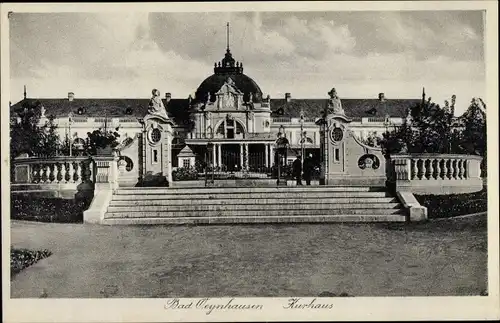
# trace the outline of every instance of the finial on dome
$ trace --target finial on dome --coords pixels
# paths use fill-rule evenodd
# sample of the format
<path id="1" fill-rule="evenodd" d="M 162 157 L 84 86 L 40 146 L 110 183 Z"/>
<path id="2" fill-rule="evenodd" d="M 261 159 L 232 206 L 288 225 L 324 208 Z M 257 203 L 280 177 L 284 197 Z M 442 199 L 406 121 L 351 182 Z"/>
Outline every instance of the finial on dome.
<path id="1" fill-rule="evenodd" d="M 227 52 L 231 51 L 230 50 L 229 43 L 229 22 L 227 22 Z"/>

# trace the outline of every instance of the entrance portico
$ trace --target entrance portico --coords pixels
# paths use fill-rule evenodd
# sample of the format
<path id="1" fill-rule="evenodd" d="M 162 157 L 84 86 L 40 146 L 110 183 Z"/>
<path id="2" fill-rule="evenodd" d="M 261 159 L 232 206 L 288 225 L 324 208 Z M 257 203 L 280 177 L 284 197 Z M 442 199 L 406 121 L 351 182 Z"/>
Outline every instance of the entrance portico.
<path id="1" fill-rule="evenodd" d="M 237 170 L 249 169 L 253 167 L 263 167 L 267 168 L 272 167 L 274 158 L 274 151 L 275 139 L 270 138 L 265 140 L 240 140 L 218 139 L 186 139 L 186 144 L 191 145 L 198 145 L 206 147 L 208 143 L 213 144 L 213 152 L 211 155 L 209 162 L 215 167 L 222 169 L 227 168 Z"/>

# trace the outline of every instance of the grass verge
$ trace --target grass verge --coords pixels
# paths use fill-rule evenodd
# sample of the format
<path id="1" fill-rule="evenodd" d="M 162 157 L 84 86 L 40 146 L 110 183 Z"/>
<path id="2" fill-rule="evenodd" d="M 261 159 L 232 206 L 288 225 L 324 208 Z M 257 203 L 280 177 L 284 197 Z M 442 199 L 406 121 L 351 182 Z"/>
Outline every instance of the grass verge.
<path id="1" fill-rule="evenodd" d="M 37 250 L 35 251 L 27 249 L 19 249 L 11 248 L 10 257 L 10 265 L 11 277 L 18 273 L 24 269 L 34 264 L 40 260 L 49 257 L 52 253 L 48 250 Z"/>
<path id="2" fill-rule="evenodd" d="M 488 211 L 487 210 L 487 190 L 485 187 L 482 191 L 471 193 L 444 195 L 415 195 L 416 198 L 421 205 L 427 207 L 429 218 L 446 218 Z"/>

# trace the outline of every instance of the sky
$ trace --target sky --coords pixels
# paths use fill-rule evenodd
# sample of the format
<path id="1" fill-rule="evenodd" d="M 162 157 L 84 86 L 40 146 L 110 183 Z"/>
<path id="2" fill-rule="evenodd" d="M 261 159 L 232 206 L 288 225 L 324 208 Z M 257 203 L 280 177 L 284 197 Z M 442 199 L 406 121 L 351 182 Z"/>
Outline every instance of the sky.
<path id="1" fill-rule="evenodd" d="M 283 12 L 109 13 L 14 13 L 10 19 L 10 53 L 11 101 L 15 103 L 23 98 L 23 85 L 27 86 L 28 97 L 49 98 L 65 98 L 68 92 L 74 92 L 76 98 L 149 98 L 153 88 L 172 93 L 172 98 L 186 98 L 194 93 L 201 82 L 213 73 L 213 64 L 223 58 L 226 47 L 226 22 L 230 22 L 230 47 L 234 58 L 244 64 L 244 73 L 256 81 L 265 96 L 269 94 L 273 98 L 282 98 L 288 91 L 293 98 L 327 98 L 330 88 L 335 87 L 340 98 L 377 98 L 382 91 L 386 98 L 420 98 L 423 86 L 434 102 L 443 105 L 453 94 L 457 94 L 457 113 L 464 112 L 473 97 L 485 97 L 484 31 L 482 11 L 428 11 L 330 12 Z"/>

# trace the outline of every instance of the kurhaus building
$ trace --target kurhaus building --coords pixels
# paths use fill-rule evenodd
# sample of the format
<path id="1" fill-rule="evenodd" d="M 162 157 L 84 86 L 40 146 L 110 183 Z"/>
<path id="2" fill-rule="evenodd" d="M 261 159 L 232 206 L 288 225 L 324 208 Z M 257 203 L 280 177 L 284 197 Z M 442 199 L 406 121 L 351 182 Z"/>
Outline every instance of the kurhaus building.
<path id="1" fill-rule="evenodd" d="M 165 108 L 170 125 L 169 140 L 171 144 L 168 150 L 159 150 L 153 147 L 160 141 L 163 132 L 154 130 L 157 125 L 153 122 L 146 136 L 139 135 L 145 131 L 145 118 L 150 110 L 153 99 L 146 98 L 128 99 L 93 99 L 78 98 L 77 94 L 70 92 L 66 98 L 52 99 L 29 98 L 25 91 L 23 100 L 11 106 L 11 115 L 25 104 L 39 102 L 43 108 L 42 122 L 48 116 L 54 116 L 61 138 L 69 137 L 74 144 L 75 153 L 82 147 L 88 133 L 99 128 L 119 129 L 121 143 L 121 158 L 127 161 L 127 170 L 132 178 L 144 171 L 137 168 L 144 167 L 144 158 L 162 164 L 162 159 L 169 160 L 170 168 L 193 166 L 198 162 L 205 163 L 207 159 L 221 171 L 236 171 L 245 167 L 255 171 L 271 167 L 275 160 L 275 145 L 278 137 L 286 137 L 290 143 L 286 161 L 291 162 L 301 151 L 314 156 L 317 161 L 320 155 L 320 129 L 316 122 L 334 98 L 349 121 L 349 130 L 361 141 L 369 136 L 380 135 L 388 129 L 401 124 L 408 115 L 410 107 L 419 103 L 421 99 L 389 99 L 382 93 L 374 94 L 374 98 L 350 99 L 339 99 L 335 90 L 325 85 L 325 98 L 305 99 L 294 98 L 290 92 L 281 98 L 271 98 L 263 93 L 257 82 L 245 74 L 243 63 L 234 60 L 229 45 L 222 60 L 214 64 L 213 74 L 204 79 L 196 90 L 195 96 L 181 99 L 173 97 L 167 90 L 160 102 Z M 214 151 L 207 157 L 206 150 L 209 145 Z"/>

